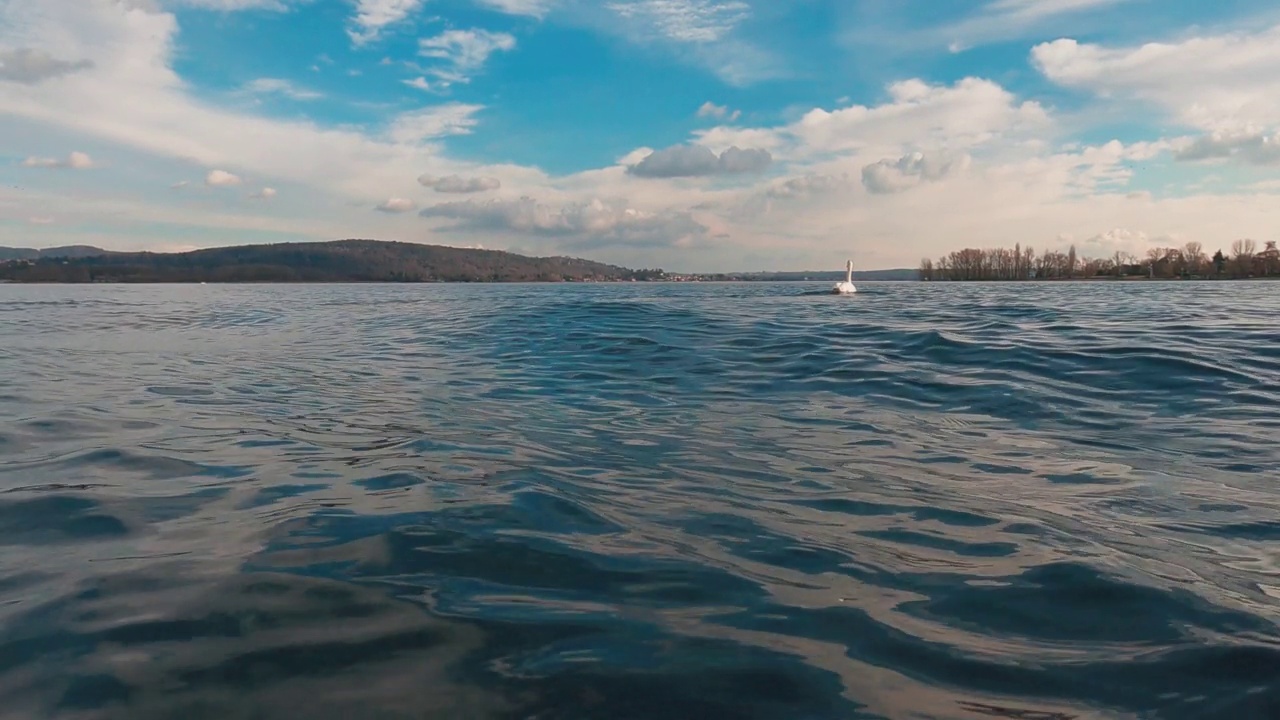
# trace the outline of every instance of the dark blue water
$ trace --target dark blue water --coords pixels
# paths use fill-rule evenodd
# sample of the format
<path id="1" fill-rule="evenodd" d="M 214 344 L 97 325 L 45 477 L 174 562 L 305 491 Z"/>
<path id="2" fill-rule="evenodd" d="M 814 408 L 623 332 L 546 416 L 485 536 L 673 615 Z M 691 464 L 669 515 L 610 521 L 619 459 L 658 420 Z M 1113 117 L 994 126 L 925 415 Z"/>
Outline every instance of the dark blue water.
<path id="1" fill-rule="evenodd" d="M 0 286 L 0 718 L 499 718 L 503 719 L 1170 718 L 1280 717 L 1280 283 L 884 284 L 843 299 L 806 284 L 439 286 Z"/>

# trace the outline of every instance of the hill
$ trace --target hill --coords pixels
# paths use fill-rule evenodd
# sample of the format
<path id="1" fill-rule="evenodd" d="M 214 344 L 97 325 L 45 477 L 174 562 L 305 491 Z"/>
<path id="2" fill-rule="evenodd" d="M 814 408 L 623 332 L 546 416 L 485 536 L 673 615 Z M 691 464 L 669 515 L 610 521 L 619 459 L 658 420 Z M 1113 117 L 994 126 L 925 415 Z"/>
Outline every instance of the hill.
<path id="1" fill-rule="evenodd" d="M 107 251 L 97 247 L 76 245 L 42 249 L 8 247 L 0 246 L 0 262 L 11 260 L 36 260 L 42 258 L 78 258 L 108 254 Z"/>
<path id="2" fill-rule="evenodd" d="M 343 240 L 326 242 L 284 243 L 213 248 L 180 253 L 122 253 L 101 251 L 88 255 L 53 255 L 53 251 L 40 251 L 39 257 L 16 259 L 0 264 L 0 279 L 12 282 L 476 282 L 646 280 L 662 277 L 661 270 L 635 270 L 571 257 L 529 257 L 504 251 L 469 249 L 411 243 L 368 240 Z"/>

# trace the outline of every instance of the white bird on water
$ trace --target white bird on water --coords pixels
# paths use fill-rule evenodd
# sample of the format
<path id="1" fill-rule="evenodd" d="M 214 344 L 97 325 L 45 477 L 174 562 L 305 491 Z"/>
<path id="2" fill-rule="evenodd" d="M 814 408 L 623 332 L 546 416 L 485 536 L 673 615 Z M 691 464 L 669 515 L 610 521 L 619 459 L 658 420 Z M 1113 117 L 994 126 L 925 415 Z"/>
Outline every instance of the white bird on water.
<path id="1" fill-rule="evenodd" d="M 832 288 L 832 293 L 837 294 L 850 294 L 858 292 L 852 282 L 853 262 L 848 259 L 846 267 L 846 280 L 838 283 Z"/>

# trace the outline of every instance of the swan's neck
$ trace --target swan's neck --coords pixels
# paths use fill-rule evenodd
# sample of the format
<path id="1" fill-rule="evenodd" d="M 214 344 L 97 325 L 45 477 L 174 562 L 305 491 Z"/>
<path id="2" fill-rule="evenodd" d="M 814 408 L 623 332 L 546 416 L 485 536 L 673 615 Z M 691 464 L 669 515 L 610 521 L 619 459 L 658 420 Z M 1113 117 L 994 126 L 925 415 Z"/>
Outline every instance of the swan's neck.
<path id="1" fill-rule="evenodd" d="M 852 265 L 851 263 L 847 265 L 846 274 L 846 282 L 851 284 L 852 278 Z"/>

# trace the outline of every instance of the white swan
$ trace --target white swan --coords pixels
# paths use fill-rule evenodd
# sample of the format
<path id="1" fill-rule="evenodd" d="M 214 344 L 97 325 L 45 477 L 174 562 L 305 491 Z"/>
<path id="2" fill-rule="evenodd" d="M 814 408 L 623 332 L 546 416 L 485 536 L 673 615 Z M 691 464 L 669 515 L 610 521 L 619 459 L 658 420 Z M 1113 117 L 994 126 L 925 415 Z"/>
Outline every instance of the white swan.
<path id="1" fill-rule="evenodd" d="M 858 292 L 852 282 L 853 262 L 848 259 L 846 267 L 846 280 L 838 283 L 832 288 L 832 293 L 837 294 L 850 294 Z"/>

